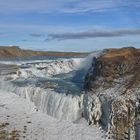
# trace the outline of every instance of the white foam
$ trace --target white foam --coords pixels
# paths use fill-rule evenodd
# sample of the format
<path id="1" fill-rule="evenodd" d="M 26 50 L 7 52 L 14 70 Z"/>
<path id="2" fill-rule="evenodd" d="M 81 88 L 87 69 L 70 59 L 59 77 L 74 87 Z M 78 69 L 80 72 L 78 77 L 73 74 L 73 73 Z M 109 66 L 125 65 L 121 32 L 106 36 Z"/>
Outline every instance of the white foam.
<path id="1" fill-rule="evenodd" d="M 80 97 L 75 95 L 74 97 L 71 95 L 67 95 L 59 93 L 56 92 L 51 89 L 46 89 L 46 90 L 39 88 L 41 87 L 29 86 L 23 87 L 19 87 L 9 82 L 1 82 L 0 84 L 0 88 L 5 90 L 13 92 L 22 97 L 27 99 L 29 101 L 33 102 L 38 109 L 43 112 L 58 119 L 62 119 L 71 121 L 75 121 L 81 117 L 82 110 L 81 105 L 81 99 Z"/>
<path id="2" fill-rule="evenodd" d="M 69 73 L 71 71 L 79 69 L 84 60 L 84 58 L 72 58 L 74 59 L 70 59 L 54 60 L 49 60 L 45 62 L 39 62 L 35 63 L 37 62 L 28 63 L 28 66 L 30 66 L 30 68 L 24 69 L 20 69 L 20 77 L 22 77 L 26 78 L 35 76 L 36 77 L 45 77 L 59 74 L 64 73 Z M 23 65 L 27 65 L 26 63 Z"/>

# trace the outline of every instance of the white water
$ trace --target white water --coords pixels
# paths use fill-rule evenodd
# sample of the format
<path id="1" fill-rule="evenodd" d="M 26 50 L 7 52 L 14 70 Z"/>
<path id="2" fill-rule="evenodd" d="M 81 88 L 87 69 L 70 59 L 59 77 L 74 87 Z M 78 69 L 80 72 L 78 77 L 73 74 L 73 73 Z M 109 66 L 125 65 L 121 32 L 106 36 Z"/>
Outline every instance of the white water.
<path id="1" fill-rule="evenodd" d="M 26 64 L 26 63 L 24 64 L 30 66 L 30 68 L 25 69 L 21 69 L 20 72 L 20 77 L 28 78 L 29 77 L 46 77 L 59 74 L 63 73 L 67 73 L 74 70 L 78 69 L 83 61 L 85 60 L 81 58 L 81 59 L 76 58 L 74 59 L 70 59 L 58 60 L 54 60 L 46 62 L 30 63 Z"/>
<path id="2" fill-rule="evenodd" d="M 52 127 L 50 133 L 54 132 L 54 130 L 58 130 L 65 136 L 65 131 L 68 131 L 68 137 L 62 137 L 59 133 L 57 139 L 82 139 L 105 139 L 105 137 L 101 137 L 99 131 L 96 133 L 94 133 L 96 126 L 95 128 L 87 126 L 87 128 L 80 128 L 80 132 L 77 128 L 75 129 L 69 129 L 69 126 L 63 127 L 62 121 L 58 120 L 64 120 L 79 123 L 77 124 L 72 124 L 75 126 L 81 125 L 83 119 L 83 115 L 89 122 L 93 123 L 93 116 L 97 123 L 101 115 L 100 110 L 100 105 L 98 99 L 94 97 L 94 100 L 89 99 L 88 95 L 83 96 L 75 92 L 82 92 L 74 89 L 78 88 L 77 87 L 76 82 L 81 80 L 82 83 L 84 81 L 84 77 L 88 70 L 91 65 L 92 61 L 94 55 L 93 54 L 85 58 L 74 58 L 70 59 L 52 60 L 39 60 L 20 62 L 14 62 L 15 63 L 20 66 L 28 66 L 26 67 L 21 67 L 16 75 L 8 75 L 2 79 L 1 78 L 0 85 L 0 89 L 3 89 L 5 91 L 11 91 L 6 94 L 15 93 L 21 97 L 26 99 L 28 107 L 27 114 L 31 114 L 28 111 L 33 109 L 32 102 L 35 106 L 35 109 L 54 117 L 57 118 L 60 125 L 56 128 L 57 124 L 53 122 L 48 123 L 50 119 L 46 118 L 48 121 L 46 125 L 44 120 L 42 121 L 43 127 L 40 133 L 42 136 L 42 130 L 44 130 L 43 132 L 48 138 L 48 129 L 54 124 L 53 130 Z M 59 88 L 61 86 L 67 89 L 62 92 L 56 91 L 53 87 L 53 89 L 41 87 L 43 85 L 47 87 L 45 82 L 50 79 L 54 81 L 52 82 L 60 80 L 61 84 L 58 84 Z M 39 119 L 39 124 L 36 128 L 40 127 L 40 122 L 41 118 L 40 116 L 38 120 L 34 119 L 34 122 L 37 122 Z M 16 110 L 13 115 L 17 116 L 21 114 L 19 113 L 15 114 Z M 38 80 L 44 80 L 45 77 L 45 81 L 41 81 L 41 86 Z M 13 64 L 13 62 L 7 62 L 5 63 L 9 64 Z M 19 105 L 18 108 L 22 110 L 22 106 Z M 88 128 L 92 130 L 90 134 L 88 131 Z M 83 137 L 84 133 L 87 133 L 86 137 Z M 47 131 L 43 129 L 47 126 Z M 79 135 L 75 137 L 75 132 Z M 83 97 L 85 98 L 84 103 L 83 102 Z M 71 75 L 75 76 L 71 78 Z M 39 83 L 39 86 L 35 85 Z M 31 137 L 32 131 L 30 135 Z M 92 135 L 92 137 L 88 136 Z M 41 140 L 43 139 L 39 137 Z M 51 139 L 50 137 L 47 139 Z M 34 124 L 36 123 L 31 123 Z M 38 130 L 37 133 L 38 135 Z"/>
<path id="3" fill-rule="evenodd" d="M 52 89 L 48 89 L 46 90 L 39 88 L 41 87 L 29 86 L 23 87 L 19 87 L 9 82 L 1 82 L 0 84 L 0 88 L 5 90 L 8 91 L 13 92 L 22 97 L 27 99 L 30 103 L 31 100 L 39 110 L 45 113 L 58 119 L 62 119 L 71 121 L 75 121 L 81 117 L 81 100 L 79 96 L 66 95 L 64 94 L 54 92 Z"/>
<path id="4" fill-rule="evenodd" d="M 5 61 L 1 61 L 1 63 L 10 64 L 15 64 L 22 67 L 22 66 L 26 66 L 29 68 L 24 69 L 20 69 L 20 77 L 26 78 L 31 77 L 46 77 L 59 74 L 63 73 L 67 73 L 71 71 L 79 69 L 83 63 L 85 59 L 86 58 L 73 58 L 69 59 L 65 59 L 51 60 L 46 60 L 38 61 L 40 60 L 36 61 L 38 60 L 30 61 L 22 61 L 18 62 L 14 61 L 15 62 L 10 61 L 6 62 Z"/>
<path id="5" fill-rule="evenodd" d="M 81 117 L 82 115 L 82 101 L 81 97 L 76 95 L 76 93 L 66 95 L 67 93 L 64 94 L 55 92 L 53 89 L 44 89 L 40 87 L 36 87 L 36 86 L 37 85 L 28 83 L 25 86 L 24 84 L 19 86 L 11 81 L 9 82 L 4 81 L 0 82 L 0 88 L 6 90 L 6 91 L 10 91 L 15 93 L 22 97 L 26 98 L 29 102 L 32 101 L 39 110 L 48 114 L 49 115 L 59 119 L 63 119 L 71 121 L 75 121 Z M 25 65 L 30 67 L 28 68 L 22 68 L 19 70 L 18 77 L 16 77 L 15 81 L 19 78 L 24 80 L 25 79 L 33 78 L 36 79 L 36 77 L 46 77 L 46 79 L 55 75 L 63 73 L 68 73 L 72 71 L 80 70 L 80 69 L 85 71 L 86 72 L 89 68 L 91 64 L 93 56 L 93 55 L 86 58 L 75 58 L 69 59 L 49 60 L 39 61 L 17 62 L 13 62 L 19 64 L 19 66 L 24 64 Z M 11 64 L 12 62 L 6 62 Z"/>

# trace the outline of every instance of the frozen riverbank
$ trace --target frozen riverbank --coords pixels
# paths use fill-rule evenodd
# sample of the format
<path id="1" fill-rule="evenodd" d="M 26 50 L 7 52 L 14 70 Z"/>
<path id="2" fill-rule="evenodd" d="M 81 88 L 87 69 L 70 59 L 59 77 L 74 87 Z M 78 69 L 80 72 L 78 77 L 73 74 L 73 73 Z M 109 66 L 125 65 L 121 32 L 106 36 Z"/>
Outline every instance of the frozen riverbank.
<path id="1" fill-rule="evenodd" d="M 0 133 L 0 138 L 5 137 L 5 140 L 9 135 L 9 140 L 11 136 L 20 140 L 24 139 L 33 140 L 63 140 L 61 139 L 70 140 L 83 140 L 81 139 L 88 140 L 103 140 L 105 139 L 105 135 L 98 127 L 94 126 L 88 126 L 86 123 L 82 124 L 76 124 L 66 121 L 61 120 L 61 121 L 51 117 L 38 111 L 36 111 L 36 107 L 30 102 L 25 99 L 22 98 L 13 93 L 0 90 Z"/>

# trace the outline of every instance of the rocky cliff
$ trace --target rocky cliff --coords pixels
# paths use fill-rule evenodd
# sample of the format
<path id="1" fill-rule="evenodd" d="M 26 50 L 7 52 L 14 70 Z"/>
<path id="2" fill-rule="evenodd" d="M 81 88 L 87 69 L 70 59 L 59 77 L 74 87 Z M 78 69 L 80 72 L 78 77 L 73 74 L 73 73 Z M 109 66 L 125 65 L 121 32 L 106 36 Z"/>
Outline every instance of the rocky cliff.
<path id="1" fill-rule="evenodd" d="M 137 119 L 139 113 L 140 87 L 140 50 L 132 47 L 126 47 L 128 48 L 114 49 L 110 49 L 104 50 L 102 54 L 97 58 L 93 58 L 92 65 L 87 74 L 85 80 L 85 88 L 86 92 L 84 104 L 87 106 L 84 112 L 85 117 L 87 118 L 90 124 L 101 123 L 102 126 L 108 131 L 109 137 L 119 140 L 124 139 L 131 139 L 129 140 L 135 139 L 135 134 L 134 125 Z M 87 97 L 91 99 L 86 102 Z"/>

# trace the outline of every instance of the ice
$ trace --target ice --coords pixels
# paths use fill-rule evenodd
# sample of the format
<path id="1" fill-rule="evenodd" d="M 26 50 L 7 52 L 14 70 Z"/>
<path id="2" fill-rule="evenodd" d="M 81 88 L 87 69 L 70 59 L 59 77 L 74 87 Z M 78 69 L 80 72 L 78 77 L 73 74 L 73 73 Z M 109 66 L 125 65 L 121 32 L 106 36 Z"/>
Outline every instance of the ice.
<path id="1" fill-rule="evenodd" d="M 51 89 L 42 89 L 39 87 L 32 86 L 32 85 L 23 87 L 17 86 L 9 82 L 1 82 L 0 84 L 0 88 L 5 90 L 13 92 L 22 97 L 25 98 L 29 101 L 33 102 L 38 109 L 43 112 L 58 119 L 62 119 L 71 121 L 75 121 L 81 117 L 82 108 L 81 107 L 81 100 L 80 96 L 75 96 L 58 93 Z"/>
<path id="2" fill-rule="evenodd" d="M 40 87 L 36 87 L 36 85 L 31 85 L 33 84 L 27 83 L 25 86 L 26 80 L 23 84 L 21 83 L 22 86 L 19 86 L 10 82 L 3 82 L 3 80 L 0 84 L 0 88 L 4 90 L 13 92 L 22 97 L 25 98 L 29 101 L 33 102 L 38 109 L 43 112 L 58 119 L 62 119 L 72 121 L 72 122 L 77 120 L 77 119 L 81 118 L 82 114 L 82 100 L 80 94 L 79 95 L 79 96 L 74 93 L 72 95 L 65 93 L 58 93 L 52 89 L 43 89 Z M 32 78 L 37 79 L 37 77 L 47 77 L 52 76 L 63 73 L 67 73 L 71 71 L 77 70 L 78 72 L 76 74 L 78 75 L 79 71 L 78 70 L 82 70 L 86 68 L 85 72 L 90 67 L 87 65 L 90 65 L 86 63 L 87 61 L 91 63 L 92 54 L 86 58 L 77 58 L 65 59 L 53 60 L 31 61 L 27 61 L 13 62 L 15 63 L 20 66 L 24 65 L 25 66 L 30 66 L 26 68 L 20 68 L 18 75 L 20 79 L 27 79 Z M 81 74 L 80 77 L 84 76 L 82 72 L 82 76 Z M 12 62 L 8 62 L 11 63 L 13 63 Z M 66 86 L 68 85 L 63 85 Z"/>
<path id="3" fill-rule="evenodd" d="M 28 61 L 10 61 L 12 62 L 8 61 L 7 62 L 3 61 L 0 61 L 1 63 L 8 64 L 15 64 L 22 68 L 21 70 L 20 68 L 20 76 L 26 78 L 33 76 L 37 76 L 38 78 L 38 76 L 43 77 L 55 75 L 62 73 L 67 73 L 69 72 L 77 69 L 80 68 L 81 65 L 85 59 L 86 58 L 72 58 L 70 59 L 66 59 L 50 60 L 46 60 L 38 61 L 40 60 Z M 24 66 L 25 68 L 22 67 Z"/>
<path id="4" fill-rule="evenodd" d="M 100 130 L 101 129 L 93 125 L 92 127 L 84 124 L 75 124 L 67 121 L 61 120 L 61 121 L 35 110 L 35 106 L 30 102 L 18 96 L 13 93 L 0 90 L 0 123 L 10 123 L 4 128 L 7 132 L 7 135 L 13 131 L 17 131 L 19 135 L 20 136 L 16 136 L 21 140 L 27 139 L 32 140 L 36 140 L 34 139 L 41 140 L 91 140 L 104 140 L 105 138 L 105 133 Z"/>
<path id="5" fill-rule="evenodd" d="M 51 60 L 49 60 L 45 62 L 44 61 L 42 62 L 23 63 L 22 61 L 22 64 L 27 65 L 30 67 L 25 69 L 20 69 L 20 77 L 26 78 L 31 77 L 46 77 L 55 75 L 63 73 L 69 73 L 70 71 L 77 70 L 80 66 L 81 64 L 84 60 L 84 58 L 73 58 L 73 59 Z"/>
<path id="6" fill-rule="evenodd" d="M 47 88 L 43 88 L 34 84 L 33 80 L 37 81 L 40 77 L 44 78 L 49 79 L 49 77 L 54 78 L 55 75 L 68 73 L 74 71 L 75 71 L 75 78 L 78 74 L 82 78 L 89 68 L 91 64 L 92 56 L 85 58 L 58 59 L 60 60 L 42 60 L 24 61 L 4 62 L 2 63 L 13 64 L 19 65 L 20 69 L 17 75 L 11 75 L 12 80 L 7 80 L 10 76 L 9 74 L 6 78 L 1 79 L 0 84 L 0 101 L 0 123 L 7 122 L 11 124 L 5 129 L 10 132 L 13 130 L 19 130 L 20 140 L 25 139 L 22 137 L 26 137 L 26 139 L 35 140 L 33 139 L 42 140 L 63 140 L 61 139 L 70 140 L 93 140 L 91 139 L 97 140 L 101 140 L 105 139 L 105 135 L 104 131 L 101 131 L 99 127 L 95 126 L 89 126 L 84 118 L 82 118 L 83 104 L 83 97 L 79 94 L 78 96 L 76 93 L 70 94 L 65 93 L 57 92 L 53 89 Z M 23 81 L 19 85 L 15 83 L 19 80 Z M 24 126 L 27 126 L 27 130 L 23 134 Z M 93 109 L 97 112 L 101 111 L 98 106 L 99 110 Z M 31 78 L 31 82 L 26 82 L 26 80 L 30 80 Z M 6 116 L 10 116 L 7 120 Z M 64 82 L 64 86 L 68 86 L 65 84 Z"/>

